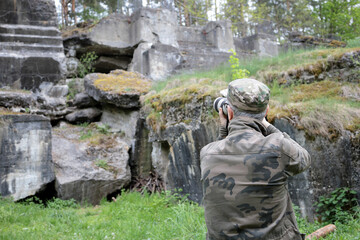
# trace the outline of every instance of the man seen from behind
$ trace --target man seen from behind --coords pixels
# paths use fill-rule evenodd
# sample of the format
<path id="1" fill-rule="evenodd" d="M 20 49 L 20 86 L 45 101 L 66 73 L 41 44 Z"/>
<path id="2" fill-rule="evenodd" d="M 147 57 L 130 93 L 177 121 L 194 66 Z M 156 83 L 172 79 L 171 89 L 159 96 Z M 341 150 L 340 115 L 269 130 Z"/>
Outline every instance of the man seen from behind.
<path id="1" fill-rule="evenodd" d="M 299 232 L 288 190 L 287 183 L 288 177 L 302 172 L 310 166 L 310 157 L 307 151 L 294 141 L 285 133 L 281 132 L 265 119 L 268 109 L 270 90 L 265 84 L 253 79 L 239 79 L 229 83 L 227 94 L 227 116 L 219 108 L 220 122 L 220 133 L 219 140 L 206 145 L 201 151 L 200 157 L 201 161 L 201 170 L 204 198 L 203 203 L 205 210 L 205 218 L 208 230 L 207 239 L 212 240 L 256 240 L 297 240 L 303 239 L 303 235 Z M 227 119 L 230 121 L 227 128 Z"/>

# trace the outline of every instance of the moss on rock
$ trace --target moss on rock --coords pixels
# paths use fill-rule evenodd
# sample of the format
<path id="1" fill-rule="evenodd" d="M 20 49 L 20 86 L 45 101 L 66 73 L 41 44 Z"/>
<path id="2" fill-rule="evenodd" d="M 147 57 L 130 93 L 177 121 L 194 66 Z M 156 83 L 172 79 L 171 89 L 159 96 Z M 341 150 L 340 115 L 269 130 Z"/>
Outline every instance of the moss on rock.
<path id="1" fill-rule="evenodd" d="M 94 81 L 94 85 L 99 89 L 103 91 L 108 92 L 120 94 L 129 93 L 141 93 L 139 94 L 147 93 L 150 89 L 151 85 L 151 81 L 139 73 L 135 72 L 129 72 L 121 70 L 115 70 L 108 74 L 98 74 L 98 79 Z"/>

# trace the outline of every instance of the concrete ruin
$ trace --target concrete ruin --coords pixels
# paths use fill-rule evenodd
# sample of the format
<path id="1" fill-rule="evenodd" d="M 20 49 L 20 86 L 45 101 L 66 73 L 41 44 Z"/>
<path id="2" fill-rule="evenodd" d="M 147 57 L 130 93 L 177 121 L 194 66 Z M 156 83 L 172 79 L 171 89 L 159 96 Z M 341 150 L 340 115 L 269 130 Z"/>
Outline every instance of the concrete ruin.
<path id="1" fill-rule="evenodd" d="M 233 38 L 230 21 L 212 21 L 203 26 L 195 26 L 189 27 L 177 26 L 177 14 L 166 9 L 158 9 L 142 8 L 129 17 L 119 14 L 113 14 L 101 20 L 98 24 L 89 26 L 85 28 L 72 29 L 63 33 L 65 52 L 69 58 L 77 57 L 79 59 L 85 52 L 94 51 L 99 58 L 95 64 L 96 72 L 108 73 L 115 68 L 138 72 L 155 80 L 161 80 L 172 74 L 182 70 L 203 69 L 209 69 L 228 61 L 231 49 L 237 50 L 239 58 L 251 55 L 268 56 L 278 55 L 278 47 L 274 36 L 267 34 L 258 34 L 247 39 Z"/>
<path id="2" fill-rule="evenodd" d="M 45 188 L 47 184 L 55 180 L 55 175 L 53 169 L 53 164 L 51 154 L 51 127 L 49 119 L 41 116 L 31 115 L 2 115 L 0 118 L 0 192 L 1 196 L 10 196 L 15 200 L 22 199 L 35 194 Z"/>
<path id="3" fill-rule="evenodd" d="M 16 1 L 8 0 L 2 0 L 0 3 L 0 87 L 6 86 L 17 89 L 24 89 L 33 90 L 37 89 L 42 82 L 51 82 L 56 83 L 60 81 L 64 74 L 65 68 L 64 64 L 65 58 L 63 51 L 62 39 L 59 31 L 56 26 L 56 14 L 54 1 L 50 0 L 20 0 Z"/>

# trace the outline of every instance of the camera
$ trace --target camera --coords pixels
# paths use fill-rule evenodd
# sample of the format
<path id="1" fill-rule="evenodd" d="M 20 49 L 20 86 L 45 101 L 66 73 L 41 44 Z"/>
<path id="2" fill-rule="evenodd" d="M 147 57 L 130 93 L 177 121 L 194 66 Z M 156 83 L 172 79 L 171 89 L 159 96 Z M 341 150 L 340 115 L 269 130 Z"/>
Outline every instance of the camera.
<path id="1" fill-rule="evenodd" d="M 227 107 L 229 104 L 227 98 L 221 97 L 219 97 L 215 99 L 213 106 L 216 111 L 219 112 L 220 107 L 221 108 L 224 114 L 225 115 L 227 116 L 228 114 Z"/>

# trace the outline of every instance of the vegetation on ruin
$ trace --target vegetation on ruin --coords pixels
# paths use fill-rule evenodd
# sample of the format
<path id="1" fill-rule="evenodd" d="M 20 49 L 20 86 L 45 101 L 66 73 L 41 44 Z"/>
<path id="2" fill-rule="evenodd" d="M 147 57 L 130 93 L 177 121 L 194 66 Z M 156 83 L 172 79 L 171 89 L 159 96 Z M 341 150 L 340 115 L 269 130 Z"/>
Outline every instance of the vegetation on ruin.
<path id="1" fill-rule="evenodd" d="M 26 114 L 22 112 L 16 112 L 9 110 L 11 109 L 0 107 L 0 116 L 3 115 L 17 115 Z"/>
<path id="2" fill-rule="evenodd" d="M 263 81 L 270 87 L 271 91 L 270 109 L 268 119 L 272 122 L 277 118 L 286 118 L 296 125 L 299 129 L 304 129 L 309 136 L 321 135 L 333 140 L 346 130 L 354 132 L 360 130 L 360 105 L 359 98 L 360 86 L 360 72 L 355 74 L 359 79 L 352 82 L 345 82 L 337 78 L 329 78 L 305 84 L 295 82 L 285 84 L 281 77 L 286 73 L 296 77 L 301 75 L 305 71 L 311 73 L 316 77 L 321 73 L 327 71 L 327 61 L 336 61 L 349 52 L 360 51 L 360 40 L 353 40 L 348 43 L 349 47 L 345 48 L 323 48 L 312 50 L 302 50 L 284 53 L 272 58 L 258 58 L 241 60 L 236 63 L 238 69 L 247 69 L 250 73 L 250 77 Z M 228 65 L 223 65 L 213 70 L 188 73 L 174 76 L 162 82 L 157 83 L 152 87 L 153 91 L 146 95 L 144 99 L 145 108 L 149 114 L 147 123 L 155 129 L 159 129 L 157 125 L 166 126 L 166 111 L 169 106 L 175 106 L 181 109 L 189 103 L 203 103 L 210 98 L 213 100 L 220 95 L 219 91 L 227 87 L 227 83 L 232 80 L 232 68 Z M 206 116 L 210 118 L 216 116 L 209 105 L 208 111 L 213 113 Z M 359 71 L 357 67 L 350 71 Z"/>
<path id="3" fill-rule="evenodd" d="M 346 223 L 360 210 L 359 208 L 358 201 L 356 196 L 357 192 L 346 187 L 342 187 L 344 188 L 339 188 L 331 192 L 330 196 L 321 196 L 316 204 L 315 203 L 317 213 L 319 214 L 321 221 L 331 223 L 335 222 Z"/>
<path id="4" fill-rule="evenodd" d="M 186 240 L 190 239 L 197 240 L 205 240 L 206 228 L 203 208 L 197 204 L 189 201 L 177 194 L 163 193 L 150 195 L 145 192 L 142 196 L 139 192 L 122 192 L 113 202 L 102 201 L 99 206 L 80 206 L 73 200 L 67 200 L 53 199 L 45 203 L 35 198 L 36 203 L 31 199 L 21 203 L 15 203 L 8 199 L 0 198 L 0 240 L 35 239 L 124 239 L 146 239 L 167 240 L 171 239 Z M 346 223 L 334 222 L 338 230 L 323 239 L 335 239 L 350 240 L 359 239 L 360 231 L 359 212 L 348 218 Z M 327 222 L 317 222 L 312 223 L 300 217 L 298 210 L 296 213 L 300 231 L 304 233 L 309 234 L 326 225 Z"/>
<path id="5" fill-rule="evenodd" d="M 136 93 L 140 94 L 149 92 L 151 85 L 150 80 L 144 77 L 140 74 L 135 72 L 129 72 L 121 70 L 116 70 L 108 74 L 98 74 L 98 78 L 94 81 L 94 85 L 101 90 L 113 93 L 120 94 L 129 93 L 127 94 Z"/>

